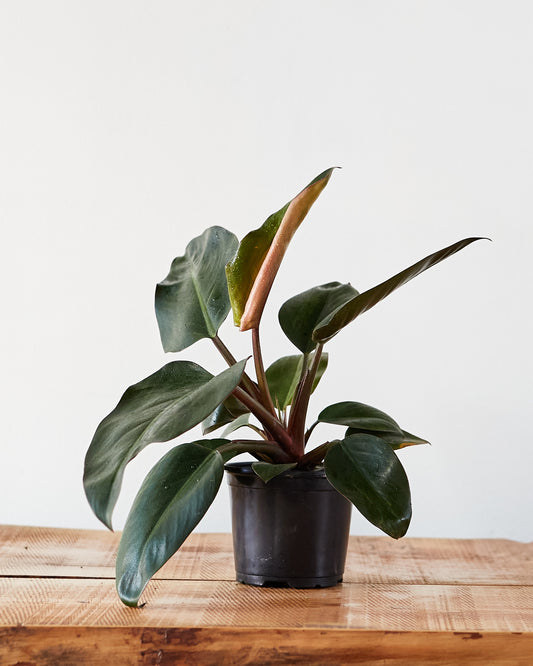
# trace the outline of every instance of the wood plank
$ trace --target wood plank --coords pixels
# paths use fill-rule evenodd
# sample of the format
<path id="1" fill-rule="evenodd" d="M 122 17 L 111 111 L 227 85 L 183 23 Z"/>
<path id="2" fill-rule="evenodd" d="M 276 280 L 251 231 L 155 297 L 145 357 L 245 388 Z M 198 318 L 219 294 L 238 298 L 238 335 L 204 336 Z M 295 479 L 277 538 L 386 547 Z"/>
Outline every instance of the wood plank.
<path id="1" fill-rule="evenodd" d="M 79 627 L 14 627 L 0 630 L 0 662 L 8 664 L 51 666 L 93 666 L 104 663 L 126 666 L 153 665 L 171 666 L 177 664 L 213 666 L 300 664 L 307 666 L 337 666 L 347 664 L 391 666 L 411 666 L 416 663 L 438 666 L 454 664 L 510 666 L 530 666 L 533 652 L 533 634 L 401 632 L 379 632 L 335 630 L 328 632 L 317 630 L 272 629 L 254 633 L 238 628 L 179 628 L 163 629 Z"/>
<path id="2" fill-rule="evenodd" d="M 533 588 L 529 586 L 505 586 L 345 584 L 332 588 L 319 590 L 296 590 L 273 588 L 258 588 L 227 581 L 152 581 L 141 598 L 146 605 L 139 609 L 126 608 L 117 598 L 113 581 L 82 579 L 0 578 L 0 626 L 39 626 L 192 627 L 246 627 L 258 630 L 269 628 L 345 629 L 375 631 L 469 632 L 508 632 L 533 633 Z"/>
<path id="3" fill-rule="evenodd" d="M 423 583 L 436 584 L 533 585 L 533 543 L 522 543 L 501 539 L 467 539 L 405 538 L 397 540 L 386 537 L 355 537 L 351 537 L 344 580 L 373 583 Z"/>
<path id="4" fill-rule="evenodd" d="M 234 583 L 231 535 L 194 534 L 146 588 L 141 609 L 126 608 L 118 599 L 114 587 L 114 559 L 119 536 L 103 530 L 65 530 L 11 526 L 0 528 L 0 663 L 28 665 L 129 664 L 392 664 L 399 666 L 415 664 L 533 664 L 533 545 L 498 540 L 404 539 L 397 541 L 383 537 L 351 537 L 344 584 L 324 590 L 261 589 Z"/>
<path id="5" fill-rule="evenodd" d="M 0 526 L 0 576 L 45 576 L 103 578 L 115 578 L 115 558 L 121 533 L 113 533 L 106 530 L 83 530 L 19 526 Z M 159 578 L 176 578 L 214 580 L 231 580 L 235 577 L 231 534 L 205 534 L 199 533 L 193 535 L 185 542 L 176 556 L 155 575 Z"/>
<path id="6" fill-rule="evenodd" d="M 406 538 L 397 541 L 386 537 L 359 537 L 351 536 L 345 575 L 346 582 L 398 584 L 421 583 L 438 584 L 533 585 L 533 545 L 498 539 L 469 540 Z M 81 530 L 4 526 L 0 526 L 0 576 L 69 576 L 105 578 L 114 578 L 114 560 L 120 534 L 101 530 Z M 234 580 L 234 572 L 231 534 L 192 534 L 176 555 L 156 574 L 155 579 Z"/>

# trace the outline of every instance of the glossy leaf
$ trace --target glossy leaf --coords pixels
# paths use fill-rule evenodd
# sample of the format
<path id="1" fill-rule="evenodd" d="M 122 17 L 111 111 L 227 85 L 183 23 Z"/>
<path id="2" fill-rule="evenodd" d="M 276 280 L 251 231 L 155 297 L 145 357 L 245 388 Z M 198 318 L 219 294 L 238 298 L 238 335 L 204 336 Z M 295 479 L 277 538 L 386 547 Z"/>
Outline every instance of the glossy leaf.
<path id="1" fill-rule="evenodd" d="M 385 298 L 398 288 L 429 268 L 435 265 L 476 241 L 482 239 L 477 237 L 464 239 L 430 255 L 382 283 L 356 296 L 340 308 L 331 314 L 322 322 L 318 325 L 313 334 L 313 341 L 323 343 L 331 339 L 345 326 Z"/>
<path id="2" fill-rule="evenodd" d="M 235 418 L 224 405 L 222 402 L 201 424 L 202 434 L 205 435 L 209 434 L 225 425 L 232 422 Z"/>
<path id="3" fill-rule="evenodd" d="M 294 468 L 299 464 L 297 462 L 277 464 L 262 462 L 254 462 L 252 466 L 253 471 L 266 483 L 283 473 Z"/>
<path id="4" fill-rule="evenodd" d="M 395 450 L 415 445 L 429 444 L 429 441 L 402 430 L 400 432 L 392 431 L 375 431 L 358 428 L 348 428 L 346 431 L 345 436 L 359 433 L 368 434 L 372 434 L 384 440 Z"/>
<path id="5" fill-rule="evenodd" d="M 153 467 L 140 488 L 126 522 L 118 550 L 116 562 L 116 588 L 121 599 L 127 606 L 136 606 L 142 591 L 150 579 L 178 549 L 203 516 L 215 497 L 223 477 L 224 465 L 223 460 L 218 451 L 202 446 L 200 441 L 180 445 L 171 450 Z"/>
<path id="6" fill-rule="evenodd" d="M 204 439 L 193 442 L 193 444 L 199 445 L 208 449 L 212 451 L 218 451 L 221 456 L 224 463 L 228 462 L 238 454 L 233 450 L 225 451 L 220 447 L 225 447 L 225 445 L 231 444 L 231 440 L 224 438 L 220 438 L 216 439 Z"/>
<path id="7" fill-rule="evenodd" d="M 249 422 L 250 413 L 246 413 L 238 417 L 234 420 L 227 426 L 223 432 L 223 437 L 226 437 L 240 428 L 245 427 L 249 425 L 248 420 Z"/>
<path id="8" fill-rule="evenodd" d="M 411 501 L 408 480 L 404 469 L 390 445 L 373 435 L 357 434 L 348 437 L 331 447 L 325 457 L 324 465 L 327 477 L 331 484 L 354 504 L 364 517 L 393 538 L 400 538 L 406 533 L 411 519 Z"/>
<path id="9" fill-rule="evenodd" d="M 282 357 L 274 362 L 266 371 L 266 376 L 268 385 L 274 405 L 283 410 L 291 404 L 301 375 L 304 356 L 300 355 Z M 323 353 L 320 359 L 318 369 L 313 384 L 312 391 L 314 391 L 325 371 L 327 367 L 328 359 L 328 353 Z"/>
<path id="10" fill-rule="evenodd" d="M 316 343 L 313 339 L 313 331 L 318 327 L 331 315 L 360 293 L 348 283 L 330 282 L 310 289 L 291 298 L 282 305 L 279 312 L 279 321 L 282 329 L 291 342 L 303 353 L 310 353 L 315 349 Z"/>
<path id="11" fill-rule="evenodd" d="M 86 455 L 84 477 L 85 490 L 90 506 L 98 518 L 111 530 L 111 517 L 120 489 L 125 466 L 144 448 L 152 442 L 162 442 L 174 439 L 202 421 L 240 382 L 246 361 L 240 362 L 214 377 L 198 365 L 188 361 L 176 361 L 166 365 L 154 374 L 127 389 L 117 406 L 99 425 Z"/>
<path id="12" fill-rule="evenodd" d="M 216 409 L 202 422 L 202 434 L 206 435 L 218 429 L 223 426 L 233 422 L 238 417 L 245 414 L 249 415 L 249 410 L 243 405 L 237 399 L 230 395 L 222 404 L 218 405 Z"/>
<path id="13" fill-rule="evenodd" d="M 341 425 L 362 430 L 382 432 L 391 432 L 401 434 L 402 430 L 395 420 L 385 413 L 378 409 L 362 403 L 349 401 L 344 401 L 329 406 L 322 410 L 316 419 L 320 422 Z"/>
<path id="14" fill-rule="evenodd" d="M 240 243 L 237 255 L 227 264 L 226 271 L 230 299 L 235 322 L 243 331 L 257 326 L 261 317 L 264 306 L 274 280 L 289 243 L 297 229 L 330 179 L 333 169 L 328 169 L 318 176 L 292 200 L 277 212 L 268 217 L 261 227 L 247 234 Z"/>
<path id="15" fill-rule="evenodd" d="M 202 338 L 213 338 L 230 310 L 230 305 L 225 274 L 225 265 L 235 254 L 239 243 L 236 236 L 222 227 L 215 226 L 208 229 L 200 236 L 195 238 L 186 246 L 185 255 L 173 260 L 168 276 L 156 286 L 155 304 L 156 312 L 163 347 L 166 352 L 179 352 Z"/>

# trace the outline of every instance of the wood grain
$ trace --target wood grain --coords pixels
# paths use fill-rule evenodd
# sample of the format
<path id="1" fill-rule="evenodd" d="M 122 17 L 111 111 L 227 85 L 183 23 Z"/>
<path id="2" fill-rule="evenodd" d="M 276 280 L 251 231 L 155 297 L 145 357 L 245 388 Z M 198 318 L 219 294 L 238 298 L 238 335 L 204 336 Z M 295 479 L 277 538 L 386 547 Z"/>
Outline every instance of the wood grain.
<path id="1" fill-rule="evenodd" d="M 384 666 L 412 666 L 416 664 L 435 666 L 530 666 L 533 652 L 533 638 L 531 634 L 511 635 L 504 633 L 483 633 L 358 631 L 338 630 L 327 632 L 312 629 L 296 630 L 284 628 L 251 633 L 240 628 L 195 628 L 145 629 L 137 627 L 118 631 L 112 628 L 74 627 L 17 627 L 6 629 L 0 628 L 0 658 L 4 652 L 6 660 L 0 663 L 12 666 L 94 666 L 102 664 L 121 666 L 155 665 L 222 666 L 299 664 L 303 666 L 341 666 L 350 664 Z"/>
<path id="2" fill-rule="evenodd" d="M 82 530 L 18 526 L 0 526 L 0 576 L 13 576 L 17 575 L 102 578 L 115 578 L 115 557 L 121 533 L 113 533 L 106 530 Z M 185 578 L 221 580 L 234 578 L 233 554 L 231 536 L 227 534 L 211 535 L 198 533 L 191 536 L 183 545 L 175 557 L 156 574 L 156 578 Z"/>
<path id="3" fill-rule="evenodd" d="M 397 541 L 386 537 L 359 537 L 351 536 L 344 580 L 348 582 L 403 584 L 474 584 L 531 585 L 533 578 L 533 542 L 528 544 L 498 539 L 483 539 L 477 540 L 406 538 Z M 120 534 L 102 530 L 81 530 L 18 526 L 0 526 L 0 575 L 67 576 L 115 579 L 114 562 Z M 198 534 L 191 535 L 178 552 L 153 578 L 164 579 L 232 580 L 234 576 L 232 541 L 230 534 Z"/>
<path id="4" fill-rule="evenodd" d="M 114 559 L 119 535 L 99 530 L 74 530 L 6 526 L 0 527 L 0 664 L 151 664 L 414 664 L 533 664 L 533 545 L 502 540 L 390 539 L 383 537 L 351 537 L 344 584 L 324 590 L 294 590 L 245 586 L 235 582 L 230 535 L 194 534 L 145 589 L 142 609 L 127 608 L 118 600 L 114 587 Z"/>
<path id="5" fill-rule="evenodd" d="M 494 631 L 527 632 L 533 628 L 533 589 L 527 586 L 464 586 L 343 584 L 334 588 L 318 590 L 295 590 L 246 586 L 230 581 L 154 581 L 149 584 L 141 600 L 145 605 L 139 609 L 126 608 L 117 598 L 113 580 L 34 578 L 0 579 L 0 626 L 23 625 L 60 626 L 64 625 L 144 627 L 201 626 L 221 626 L 265 628 L 300 628 L 408 631 L 449 631 L 472 632 Z"/>

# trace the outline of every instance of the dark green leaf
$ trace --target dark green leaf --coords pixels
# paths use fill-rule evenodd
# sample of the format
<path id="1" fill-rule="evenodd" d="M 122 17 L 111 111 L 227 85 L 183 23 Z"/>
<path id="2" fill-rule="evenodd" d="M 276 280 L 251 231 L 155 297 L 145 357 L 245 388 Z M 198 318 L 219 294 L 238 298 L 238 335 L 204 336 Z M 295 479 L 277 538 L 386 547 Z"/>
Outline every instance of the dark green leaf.
<path id="1" fill-rule="evenodd" d="M 229 293 L 235 324 L 240 326 L 242 330 L 247 330 L 258 325 L 267 297 L 288 245 L 295 232 L 305 217 L 310 208 L 330 179 L 333 169 L 328 169 L 318 176 L 292 200 L 277 212 L 268 217 L 261 227 L 247 234 L 240 243 L 238 251 L 233 260 L 228 263 L 226 270 Z"/>
<path id="2" fill-rule="evenodd" d="M 400 446 L 394 448 L 403 448 L 407 446 L 413 445 L 424 444 L 431 444 L 428 440 L 421 438 L 406 431 L 402 431 L 403 436 L 403 440 Z"/>
<path id="3" fill-rule="evenodd" d="M 228 425 L 226 429 L 223 432 L 223 436 L 226 437 L 230 434 L 242 427 L 245 427 L 249 425 L 248 423 L 250 414 L 246 413 L 238 417 Z"/>
<path id="4" fill-rule="evenodd" d="M 316 347 L 316 343 L 313 339 L 313 331 L 322 324 L 325 319 L 354 298 L 360 293 L 349 284 L 342 284 L 337 281 L 317 286 L 295 296 L 284 303 L 279 312 L 279 321 L 282 329 L 291 342 L 303 353 L 310 353 Z"/>
<path id="5" fill-rule="evenodd" d="M 251 465 L 253 470 L 266 484 L 272 479 L 286 471 L 290 470 L 297 466 L 297 462 L 278 464 L 263 462 L 256 462 Z"/>
<path id="6" fill-rule="evenodd" d="M 222 402 L 202 423 L 201 426 L 203 436 L 206 435 L 233 421 L 235 417 L 228 410 Z"/>
<path id="7" fill-rule="evenodd" d="M 227 399 L 214 410 L 202 423 L 202 432 L 204 435 L 212 432 L 223 426 L 232 422 L 238 417 L 244 414 L 249 414 L 249 410 L 240 403 L 237 399 L 230 395 Z"/>
<path id="8" fill-rule="evenodd" d="M 401 434 L 402 430 L 395 420 L 380 410 L 365 404 L 357 402 L 346 401 L 331 405 L 322 410 L 318 416 L 317 420 L 321 422 L 346 426 L 360 430 L 382 432 L 390 432 Z"/>
<path id="9" fill-rule="evenodd" d="M 304 357 L 300 355 L 283 357 L 274 362 L 266 371 L 266 376 L 269 389 L 274 403 L 278 408 L 282 410 L 292 403 L 294 396 L 302 370 L 303 361 Z M 312 391 L 314 391 L 325 371 L 327 367 L 328 359 L 328 355 L 324 352 L 320 358 L 318 370 L 313 383 Z"/>
<path id="10" fill-rule="evenodd" d="M 218 452 L 203 446 L 199 442 L 180 445 L 168 452 L 152 469 L 140 488 L 126 522 L 118 550 L 116 562 L 116 587 L 121 600 L 128 606 L 136 606 L 141 593 L 149 580 L 178 549 L 203 516 L 215 497 L 223 476 L 223 460 Z"/>
<path id="11" fill-rule="evenodd" d="M 359 433 L 368 434 L 372 434 L 384 440 L 394 449 L 399 449 L 414 445 L 429 444 L 427 440 L 421 438 L 402 430 L 400 432 L 392 431 L 374 431 L 367 429 L 349 427 L 346 431 L 345 436 Z"/>
<path id="12" fill-rule="evenodd" d="M 329 406 L 320 413 L 317 421 L 340 425 L 348 426 L 345 436 L 359 433 L 372 434 L 386 441 L 392 448 L 397 449 L 412 445 L 430 443 L 425 440 L 402 430 L 395 420 L 380 410 L 362 403 L 346 401 Z"/>
<path id="13" fill-rule="evenodd" d="M 373 524 L 394 538 L 400 538 L 406 533 L 411 519 L 411 506 L 410 491 L 407 476 L 398 458 L 388 443 L 372 435 L 356 434 L 348 437 L 332 447 L 326 455 L 324 463 L 327 478 L 338 491 L 350 500 L 363 515 Z"/>
<path id="14" fill-rule="evenodd" d="M 157 285 L 155 299 L 156 314 L 163 346 L 165 352 L 179 352 L 202 338 L 214 337 L 230 309 L 230 305 L 225 274 L 225 265 L 235 254 L 239 243 L 235 235 L 221 227 L 215 226 L 208 229 L 200 236 L 192 240 L 186 247 L 185 255 L 174 259 L 169 273 L 165 279 Z"/>
<path id="15" fill-rule="evenodd" d="M 176 361 L 166 365 L 154 374 L 127 389 L 117 406 L 98 426 L 85 459 L 84 482 L 86 495 L 93 511 L 104 524 L 111 529 L 111 517 L 120 489 L 125 466 L 150 442 L 168 441 L 184 433 L 202 421 L 240 382 L 246 361 L 242 361 L 215 377 L 196 364 L 188 361 Z"/>
<path id="16" fill-rule="evenodd" d="M 226 452 L 219 450 L 226 445 L 231 444 L 230 440 L 223 438 L 217 439 L 208 439 L 198 440 L 192 443 L 197 445 L 202 446 L 212 451 L 217 450 L 221 456 L 225 464 L 227 462 L 237 455 L 234 451 L 226 451 Z"/>
<path id="17" fill-rule="evenodd" d="M 313 341 L 324 343 L 332 338 L 344 327 L 360 315 L 374 306 L 398 288 L 429 268 L 449 257 L 473 242 L 482 239 L 477 237 L 464 239 L 430 255 L 382 283 L 356 296 L 339 309 L 331 314 L 317 326 L 313 334 Z"/>

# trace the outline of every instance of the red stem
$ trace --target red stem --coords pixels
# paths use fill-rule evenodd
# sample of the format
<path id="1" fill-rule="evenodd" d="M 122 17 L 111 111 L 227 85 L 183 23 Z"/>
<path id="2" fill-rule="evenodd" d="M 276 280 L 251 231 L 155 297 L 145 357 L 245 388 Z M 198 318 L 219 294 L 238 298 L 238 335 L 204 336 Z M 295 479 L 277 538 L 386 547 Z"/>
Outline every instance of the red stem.
<path id="1" fill-rule="evenodd" d="M 230 366 L 235 365 L 237 362 L 235 358 L 230 351 L 219 337 L 217 334 L 212 339 L 212 340 L 216 347 L 228 364 Z M 260 400 L 260 393 L 259 388 L 248 375 L 244 373 L 240 384 L 247 392 L 258 400 Z"/>
<path id="2" fill-rule="evenodd" d="M 289 419 L 288 433 L 297 446 L 301 456 L 303 456 L 305 448 L 305 425 L 309 401 L 315 377 L 318 369 L 323 348 L 323 344 L 318 344 L 316 348 L 310 368 L 303 376 L 298 387 L 291 411 Z"/>
<path id="3" fill-rule="evenodd" d="M 267 432 L 271 434 L 273 438 L 280 446 L 291 458 L 291 460 L 298 460 L 300 452 L 286 430 L 276 416 L 271 414 L 263 405 L 258 402 L 242 389 L 238 387 L 233 391 L 233 395 L 245 405 L 257 418 L 262 424 Z"/>
<path id="4" fill-rule="evenodd" d="M 259 331 L 259 327 L 252 328 L 252 342 L 254 363 L 255 363 L 256 376 L 259 388 L 262 398 L 261 402 L 270 413 L 274 416 L 276 416 L 276 412 L 268 386 L 266 378 L 262 356 Z"/>

